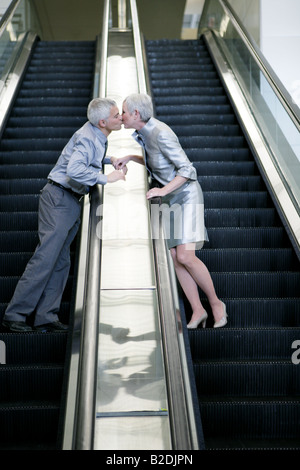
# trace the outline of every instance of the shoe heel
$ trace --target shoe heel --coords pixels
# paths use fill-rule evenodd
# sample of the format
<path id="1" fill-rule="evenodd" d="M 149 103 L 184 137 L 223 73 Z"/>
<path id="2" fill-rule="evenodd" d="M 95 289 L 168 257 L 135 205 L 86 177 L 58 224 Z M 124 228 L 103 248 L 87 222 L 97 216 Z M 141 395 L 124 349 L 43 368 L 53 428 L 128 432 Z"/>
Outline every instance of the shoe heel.
<path id="1" fill-rule="evenodd" d="M 201 318 L 196 321 L 192 322 L 190 322 L 187 326 L 188 329 L 195 329 L 202 323 L 203 328 L 205 328 L 206 324 L 206 321 L 208 316 L 206 312 L 205 312 Z"/>
<path id="2" fill-rule="evenodd" d="M 226 306 L 223 302 L 223 317 L 217 322 L 215 322 L 214 327 L 215 328 L 219 328 L 225 326 L 227 323 L 227 318 L 228 316 L 226 310 Z"/>

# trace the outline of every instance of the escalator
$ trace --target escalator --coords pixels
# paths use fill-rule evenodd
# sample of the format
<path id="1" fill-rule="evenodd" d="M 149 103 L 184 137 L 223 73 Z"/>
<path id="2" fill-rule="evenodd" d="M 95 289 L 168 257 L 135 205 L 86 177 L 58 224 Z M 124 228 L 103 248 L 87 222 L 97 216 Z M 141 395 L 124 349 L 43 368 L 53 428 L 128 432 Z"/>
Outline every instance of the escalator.
<path id="1" fill-rule="evenodd" d="M 11 111 L 0 143 L 0 271 L 0 321 L 12 296 L 16 285 L 37 244 L 37 216 L 39 192 L 45 184 L 49 172 L 55 164 L 62 149 L 74 132 L 85 123 L 87 106 L 92 96 L 95 56 L 95 41 L 71 42 L 37 41 L 24 77 Z M 0 337 L 6 347 L 6 365 L 0 368 L 0 418 L 1 422 L 0 449 L 50 449 L 61 448 L 59 427 L 64 407 L 63 390 L 70 339 L 67 333 L 12 333 L 1 330 Z M 72 265 L 68 282 L 63 297 L 59 321 L 72 325 L 76 284 L 76 277 L 78 236 L 71 246 Z"/>
<path id="2" fill-rule="evenodd" d="M 262 449 L 285 448 L 299 449 L 300 428 L 299 367 L 291 361 L 293 342 L 299 338 L 300 302 L 300 267 L 299 260 L 276 205 L 259 170 L 256 159 L 225 90 L 216 68 L 204 41 L 200 40 L 167 40 L 145 41 L 150 79 L 157 118 L 167 123 L 175 131 L 185 151 L 197 170 L 198 178 L 204 192 L 205 218 L 210 242 L 196 254 L 207 266 L 212 276 L 218 296 L 226 303 L 229 317 L 228 325 L 221 329 L 212 329 L 212 314 L 206 329 L 189 330 L 188 334 L 206 449 Z M 182 312 L 188 322 L 191 316 L 190 306 L 182 293 Z M 200 291 L 204 307 L 210 312 L 206 299 Z"/>

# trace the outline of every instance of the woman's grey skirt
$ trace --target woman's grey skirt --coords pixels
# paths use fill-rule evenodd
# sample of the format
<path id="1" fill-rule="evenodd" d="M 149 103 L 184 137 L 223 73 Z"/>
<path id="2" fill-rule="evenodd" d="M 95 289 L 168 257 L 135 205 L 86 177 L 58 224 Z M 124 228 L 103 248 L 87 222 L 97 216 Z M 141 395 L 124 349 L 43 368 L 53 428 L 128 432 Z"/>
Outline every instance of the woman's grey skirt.
<path id="1" fill-rule="evenodd" d="M 184 185 L 161 199 L 161 204 L 152 204 L 151 209 L 152 227 L 157 227 L 159 213 L 162 215 L 163 235 L 166 240 L 169 249 L 183 244 L 196 243 L 196 249 L 201 249 L 205 241 L 209 241 L 204 219 L 204 202 L 202 190 L 200 184 L 196 181 L 187 181 Z"/>

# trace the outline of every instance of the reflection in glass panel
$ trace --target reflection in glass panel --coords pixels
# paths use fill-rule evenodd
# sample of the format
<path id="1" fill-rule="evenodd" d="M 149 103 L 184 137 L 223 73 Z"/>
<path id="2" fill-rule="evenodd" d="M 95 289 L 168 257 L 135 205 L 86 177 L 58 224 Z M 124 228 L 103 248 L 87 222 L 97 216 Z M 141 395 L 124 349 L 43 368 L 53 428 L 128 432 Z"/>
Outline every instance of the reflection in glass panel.
<path id="1" fill-rule="evenodd" d="M 276 165 L 285 179 L 287 186 L 298 204 L 300 204 L 300 135 L 293 122 L 289 116 L 272 88 L 260 70 L 258 65 L 244 44 L 241 40 L 227 40 L 224 42 L 218 42 L 225 53 L 246 96 L 254 117 L 273 155 Z"/>
<path id="2" fill-rule="evenodd" d="M 97 395 L 97 412 L 144 411 L 159 411 L 167 408 L 165 381 L 161 347 L 160 330 L 158 326 L 157 308 L 155 298 L 155 291 L 150 290 L 114 291 L 107 290 L 101 292 L 99 352 L 98 365 L 98 373 L 99 377 Z"/>
<path id="3" fill-rule="evenodd" d="M 145 289 L 125 290 L 102 290 L 100 300 L 99 346 L 98 359 L 97 401 L 96 406 L 97 417 L 95 427 L 95 449 L 171 449 L 170 434 L 165 376 L 156 297 L 156 291 L 152 289 Z"/>

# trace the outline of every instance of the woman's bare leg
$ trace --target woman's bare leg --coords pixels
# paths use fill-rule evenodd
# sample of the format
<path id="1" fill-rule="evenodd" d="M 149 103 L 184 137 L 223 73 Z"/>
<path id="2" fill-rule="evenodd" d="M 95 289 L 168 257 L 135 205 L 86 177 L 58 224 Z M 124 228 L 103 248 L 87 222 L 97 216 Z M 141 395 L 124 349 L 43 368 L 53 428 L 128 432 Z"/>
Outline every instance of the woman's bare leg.
<path id="1" fill-rule="evenodd" d="M 180 266 L 180 270 L 175 268 L 177 276 L 179 270 L 179 282 L 184 281 L 184 286 L 181 284 L 185 293 L 188 292 L 187 298 L 190 302 L 189 295 L 193 300 L 195 297 L 194 288 L 194 284 L 198 285 L 206 295 L 210 304 L 215 321 L 216 323 L 224 316 L 224 309 L 223 302 L 217 297 L 211 276 L 206 266 L 195 254 L 195 244 L 189 244 L 185 245 L 180 245 L 176 247 L 176 256 L 177 266 Z M 196 320 L 203 314 L 203 306 L 202 308 L 202 313 L 199 313 L 199 310 L 195 311 Z M 184 273 L 184 268 L 190 276 L 190 277 Z M 202 305 L 198 294 L 198 296 L 201 307 Z M 193 283 L 190 278 L 194 281 Z"/>
<path id="2" fill-rule="evenodd" d="M 183 265 L 178 262 L 176 255 L 176 248 L 171 248 L 171 255 L 173 259 L 175 271 L 179 282 L 190 304 L 192 309 L 192 313 L 191 322 L 196 321 L 203 316 L 205 312 L 199 296 L 198 287 L 196 283 L 193 278 Z"/>

